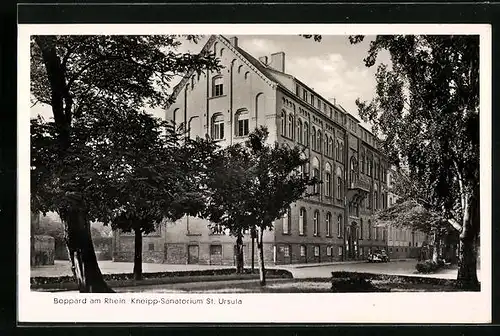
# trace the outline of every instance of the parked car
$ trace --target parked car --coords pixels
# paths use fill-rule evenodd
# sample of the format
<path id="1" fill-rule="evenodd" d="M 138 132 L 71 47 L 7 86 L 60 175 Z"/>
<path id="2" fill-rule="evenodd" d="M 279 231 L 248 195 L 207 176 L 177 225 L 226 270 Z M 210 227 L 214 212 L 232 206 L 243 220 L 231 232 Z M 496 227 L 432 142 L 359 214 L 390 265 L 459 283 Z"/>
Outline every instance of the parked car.
<path id="1" fill-rule="evenodd" d="M 389 258 L 385 250 L 376 250 L 374 251 L 368 255 L 368 262 L 388 262 L 389 260 Z"/>

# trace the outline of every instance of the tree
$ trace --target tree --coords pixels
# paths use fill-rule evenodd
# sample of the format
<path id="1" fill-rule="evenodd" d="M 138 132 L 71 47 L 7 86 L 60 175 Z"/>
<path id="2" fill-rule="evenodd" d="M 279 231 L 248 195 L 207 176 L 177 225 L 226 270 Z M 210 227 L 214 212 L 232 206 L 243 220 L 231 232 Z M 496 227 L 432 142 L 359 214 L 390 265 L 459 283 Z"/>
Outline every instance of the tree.
<path id="1" fill-rule="evenodd" d="M 410 181 L 416 181 L 416 186 L 412 192 L 415 201 L 434 213 L 440 214 L 447 223 L 460 233 L 459 269 L 457 280 L 463 289 L 478 288 L 475 247 L 479 232 L 479 36 L 470 36 L 393 35 L 389 36 L 377 36 L 371 43 L 364 65 L 371 67 L 376 63 L 377 55 L 383 50 L 387 50 L 391 57 L 391 66 L 379 64 L 376 75 L 377 85 L 375 98 L 370 102 L 356 101 L 362 119 L 373 123 L 374 132 L 384 137 L 382 144 L 384 151 L 394 163 L 408 168 Z M 363 36 L 351 36 L 350 41 L 357 44 L 363 40 Z"/>
<path id="2" fill-rule="evenodd" d="M 307 161 L 302 155 L 302 150 L 298 147 L 291 148 L 283 144 L 267 144 L 268 132 L 266 128 L 261 127 L 249 134 L 248 140 L 243 144 L 234 144 L 224 149 L 224 153 L 219 162 L 220 166 L 213 173 L 209 187 L 212 191 L 207 208 L 209 213 L 208 218 L 213 222 L 229 229 L 231 233 L 237 237 L 238 254 L 242 249 L 242 237 L 245 231 L 257 230 L 257 244 L 259 255 L 260 283 L 263 287 L 266 283 L 265 275 L 263 235 L 265 230 L 271 230 L 273 226 L 273 221 L 283 216 L 291 204 L 304 196 L 308 186 L 314 185 L 318 181 L 305 174 L 300 174 L 299 170 Z"/>
<path id="3" fill-rule="evenodd" d="M 204 50 L 199 55 L 181 54 L 175 51 L 181 43 L 182 37 L 169 35 L 161 36 L 45 36 L 37 35 L 31 39 L 31 92 L 35 104 L 39 102 L 50 105 L 54 119 L 54 123 L 43 123 L 40 119 L 32 124 L 32 152 L 36 152 L 32 180 L 32 203 L 35 211 L 56 211 L 64 223 L 68 250 L 73 272 L 81 292 L 110 292 L 109 288 L 103 280 L 97 262 L 90 235 L 89 210 L 98 202 L 99 196 L 89 203 L 89 192 L 81 186 L 92 187 L 93 183 L 81 183 L 82 179 L 90 181 L 88 176 L 82 172 L 80 160 L 87 160 L 78 156 L 81 144 L 74 132 L 75 123 L 87 114 L 97 119 L 107 114 L 125 113 L 136 111 L 146 105 L 152 107 L 165 106 L 170 100 L 168 93 L 169 83 L 174 76 L 183 76 L 189 71 L 200 72 L 209 69 L 219 69 L 216 57 Z M 196 41 L 197 37 L 188 35 L 187 40 Z M 127 135 L 126 127 L 120 134 Z"/>

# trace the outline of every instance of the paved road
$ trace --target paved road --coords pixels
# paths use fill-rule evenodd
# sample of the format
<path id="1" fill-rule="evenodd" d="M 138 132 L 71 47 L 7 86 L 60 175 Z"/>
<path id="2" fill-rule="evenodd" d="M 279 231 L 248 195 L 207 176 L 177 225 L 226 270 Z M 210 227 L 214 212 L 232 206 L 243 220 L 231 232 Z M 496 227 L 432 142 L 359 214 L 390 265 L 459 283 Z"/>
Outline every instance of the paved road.
<path id="1" fill-rule="evenodd" d="M 425 275 L 419 274 L 415 274 L 415 266 L 417 262 L 416 260 L 407 260 L 403 261 L 392 261 L 388 263 L 369 263 L 365 262 L 359 263 L 346 263 L 342 264 L 338 263 L 331 265 L 320 265 L 313 267 L 298 267 L 288 266 L 282 267 L 291 271 L 295 279 L 296 278 L 329 278 L 332 271 L 343 271 L 362 272 L 382 274 L 403 275 L 410 275 L 432 277 L 436 278 L 455 279 L 457 276 L 457 269 L 443 269 L 437 273 Z"/>

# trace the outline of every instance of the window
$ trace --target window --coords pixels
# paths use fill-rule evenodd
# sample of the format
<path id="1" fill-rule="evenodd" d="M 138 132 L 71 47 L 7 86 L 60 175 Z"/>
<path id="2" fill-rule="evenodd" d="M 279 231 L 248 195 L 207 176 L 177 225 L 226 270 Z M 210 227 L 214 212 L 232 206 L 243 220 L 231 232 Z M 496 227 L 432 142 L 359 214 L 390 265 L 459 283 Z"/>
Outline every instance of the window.
<path id="1" fill-rule="evenodd" d="M 293 120 L 293 116 L 291 113 L 288 117 L 288 137 L 293 139 L 293 127 L 294 125 Z"/>
<path id="2" fill-rule="evenodd" d="M 305 90 L 302 91 L 303 96 L 303 100 L 307 102 L 308 98 L 308 92 Z"/>
<path id="3" fill-rule="evenodd" d="M 320 255 L 320 247 L 318 246 L 314 246 L 314 255 L 315 257 L 319 257 Z"/>
<path id="4" fill-rule="evenodd" d="M 361 217 L 360 222 L 360 239 L 362 240 L 364 238 L 363 229 L 363 220 Z"/>
<path id="5" fill-rule="evenodd" d="M 305 146 L 309 146 L 309 130 L 308 123 L 306 122 L 304 122 L 303 135 L 303 143 Z"/>
<path id="6" fill-rule="evenodd" d="M 341 200 L 342 198 L 342 178 L 339 176 L 337 176 L 337 199 Z"/>
<path id="7" fill-rule="evenodd" d="M 374 210 L 377 210 L 378 206 L 378 192 L 376 191 L 374 191 Z"/>
<path id="8" fill-rule="evenodd" d="M 222 113 L 216 113 L 212 118 L 212 138 L 215 140 L 219 140 L 224 139 L 224 121 Z"/>
<path id="9" fill-rule="evenodd" d="M 222 256 L 222 245 L 210 245 L 210 255 L 215 256 Z"/>
<path id="10" fill-rule="evenodd" d="M 222 76 L 215 76 L 213 80 L 213 90 L 212 95 L 215 97 L 224 95 L 223 94 L 223 80 Z"/>
<path id="11" fill-rule="evenodd" d="M 154 243 L 149 243 L 148 248 L 149 251 L 154 251 L 155 247 L 154 248 Z"/>
<path id="12" fill-rule="evenodd" d="M 283 230 L 283 234 L 289 234 L 290 232 L 291 209 L 289 208 L 284 215 L 282 219 Z"/>
<path id="13" fill-rule="evenodd" d="M 330 152 L 327 154 L 331 157 L 333 157 L 334 153 L 334 142 L 332 137 L 330 137 L 329 142 Z"/>
<path id="14" fill-rule="evenodd" d="M 313 150 L 316 150 L 316 130 L 314 126 L 312 127 L 311 138 L 312 141 L 311 144 Z"/>
<path id="15" fill-rule="evenodd" d="M 314 107 L 315 98 L 312 94 L 311 96 L 311 105 L 313 105 Z"/>
<path id="16" fill-rule="evenodd" d="M 340 246 L 338 248 L 338 255 L 341 256 L 343 255 L 343 248 L 344 247 Z"/>
<path id="17" fill-rule="evenodd" d="M 301 120 L 298 120 L 298 129 L 297 133 L 298 139 L 298 143 L 302 144 L 303 142 L 303 125 Z"/>
<path id="18" fill-rule="evenodd" d="M 290 248 L 287 244 L 286 247 L 285 245 L 283 249 L 284 253 L 284 257 L 289 257 L 290 255 Z"/>
<path id="19" fill-rule="evenodd" d="M 357 163 L 355 158 L 353 157 L 351 157 L 350 168 L 350 179 L 351 185 L 355 182 L 357 181 Z"/>
<path id="20" fill-rule="evenodd" d="M 306 255 L 306 247 L 305 245 L 301 245 L 300 248 L 300 255 L 301 257 L 305 257 Z"/>
<path id="21" fill-rule="evenodd" d="M 331 197 L 332 183 L 331 174 L 331 170 L 329 169 L 327 169 L 325 173 L 325 196 L 327 197 Z"/>
<path id="22" fill-rule="evenodd" d="M 365 171 L 365 157 L 364 150 L 361 155 L 361 171 L 364 175 Z"/>
<path id="23" fill-rule="evenodd" d="M 313 234 L 314 236 L 318 236 L 319 234 L 319 220 L 320 214 L 319 216 L 319 211 L 316 210 L 314 213 L 313 222 L 313 229 L 314 233 Z"/>
<path id="24" fill-rule="evenodd" d="M 378 240 L 379 238 L 379 229 L 380 228 L 376 227 L 374 229 L 375 236 L 374 234 L 375 238 L 375 240 Z"/>
<path id="25" fill-rule="evenodd" d="M 305 233 L 305 229 L 306 221 L 305 216 L 306 218 L 306 210 L 303 208 L 300 209 L 299 218 L 299 235 L 304 235 Z"/>
<path id="26" fill-rule="evenodd" d="M 281 134 L 282 136 L 286 136 L 286 113 L 287 112 L 283 111 L 281 113 Z"/>
<path id="27" fill-rule="evenodd" d="M 299 96 L 300 92 L 300 86 L 297 85 L 296 88 L 296 95 Z"/>
<path id="28" fill-rule="evenodd" d="M 337 237 L 342 237 L 343 232 L 342 228 L 343 229 L 342 219 L 342 215 L 338 215 L 337 222 L 337 233 L 338 233 Z"/>
<path id="29" fill-rule="evenodd" d="M 332 236 L 331 235 L 331 214 L 329 211 L 326 215 L 325 219 L 326 235 L 328 237 Z"/>
<path id="30" fill-rule="evenodd" d="M 249 133 L 249 115 L 247 110 L 243 110 L 241 111 L 237 111 L 236 116 L 236 136 L 247 136 Z"/>
<path id="31" fill-rule="evenodd" d="M 314 156 L 312 160 L 313 174 L 313 178 L 315 178 L 319 181 L 321 179 L 320 175 L 319 164 L 319 160 L 315 157 Z M 319 190 L 320 186 L 319 183 L 315 183 L 313 187 L 313 192 L 316 193 L 314 194 L 319 193 L 320 189 Z"/>
<path id="32" fill-rule="evenodd" d="M 368 239 L 371 240 L 372 238 L 372 233 L 371 220 L 368 220 Z"/>
<path id="33" fill-rule="evenodd" d="M 327 246 L 326 252 L 327 256 L 331 256 L 332 254 L 332 248 L 333 250 L 332 246 Z"/>
<path id="34" fill-rule="evenodd" d="M 322 134 L 320 130 L 318 130 L 317 133 L 317 149 L 320 153 L 322 150 Z"/>
<path id="35" fill-rule="evenodd" d="M 336 159 L 339 160 L 340 158 L 340 143 L 337 139 L 336 144 L 336 153 L 335 151 Z"/>

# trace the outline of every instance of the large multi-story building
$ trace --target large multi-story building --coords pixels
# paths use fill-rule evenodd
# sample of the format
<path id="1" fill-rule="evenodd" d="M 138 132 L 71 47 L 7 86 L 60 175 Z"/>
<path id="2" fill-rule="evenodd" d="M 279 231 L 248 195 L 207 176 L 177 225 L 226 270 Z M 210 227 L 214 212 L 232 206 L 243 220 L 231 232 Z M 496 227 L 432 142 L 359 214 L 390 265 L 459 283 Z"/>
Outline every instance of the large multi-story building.
<path id="1" fill-rule="evenodd" d="M 269 141 L 301 146 L 310 163 L 302 168 L 324 182 L 315 188 L 316 195 L 294 202 L 284 217 L 274 222 L 274 230 L 264 233 L 265 261 L 278 264 L 324 262 L 338 260 L 353 260 L 365 258 L 371 249 L 387 249 L 387 230 L 372 225 L 372 214 L 378 209 L 387 207 L 387 185 L 386 181 L 388 164 L 377 148 L 377 139 L 333 99 L 326 99 L 304 83 L 285 71 L 285 54 L 280 52 L 256 59 L 238 46 L 238 39 L 215 35 L 210 37 L 203 49 L 214 52 L 224 66 L 220 72 L 199 74 L 192 72 L 174 88 L 175 102 L 166 110 L 166 119 L 189 126 L 191 136 L 204 136 L 208 134 L 222 146 L 244 141 L 252 130 L 261 125 L 266 126 L 269 132 Z M 144 260 L 174 263 L 234 264 L 235 239 L 220 230 L 209 230 L 207 221 L 198 218 L 186 217 L 175 223 L 166 223 L 155 235 L 144 237 Z M 115 260 L 132 260 L 134 237 L 115 234 Z M 244 237 L 244 251 L 246 263 L 251 259 L 251 237 Z"/>
<path id="2" fill-rule="evenodd" d="M 389 257 L 393 259 L 418 258 L 423 245 L 427 244 L 427 235 L 420 231 L 413 229 L 406 223 L 397 223 L 400 225 L 390 225 L 386 227 L 388 234 L 388 239 L 387 241 Z M 399 199 L 398 195 L 393 192 L 393 182 L 395 171 L 392 167 L 388 169 L 387 183 L 388 190 L 387 197 L 388 207 L 392 207 Z"/>

